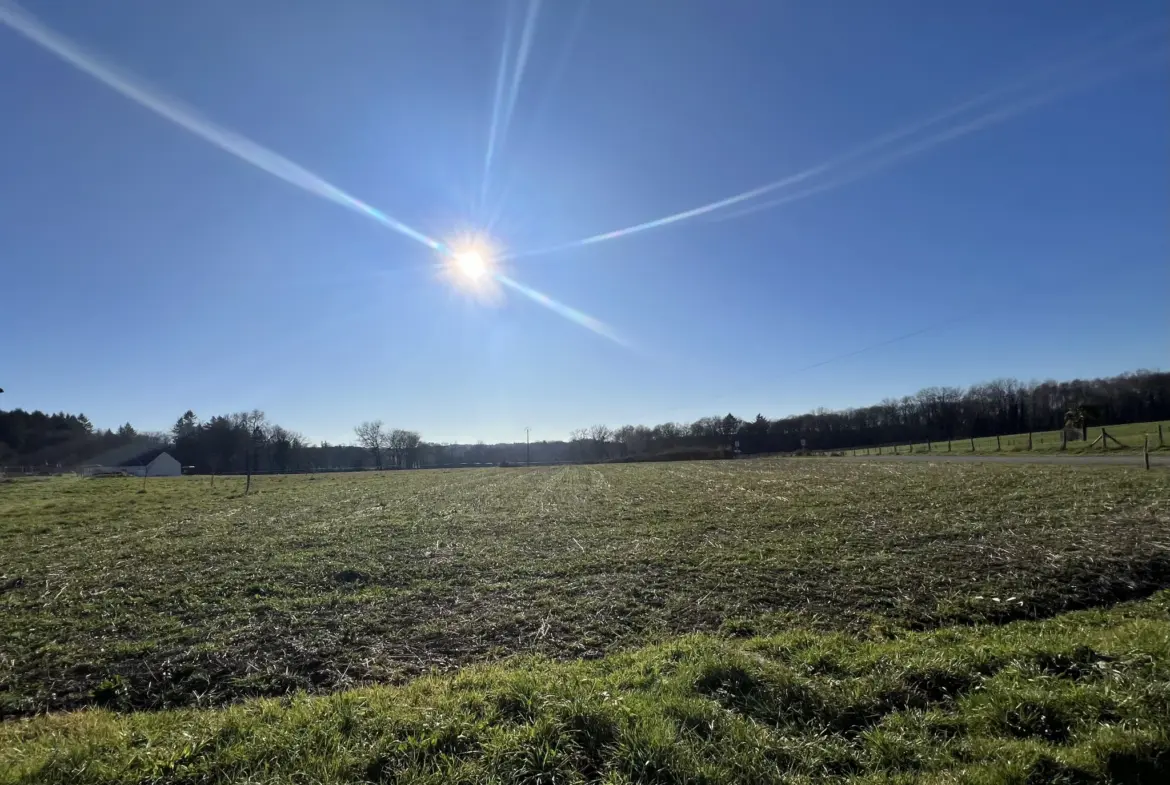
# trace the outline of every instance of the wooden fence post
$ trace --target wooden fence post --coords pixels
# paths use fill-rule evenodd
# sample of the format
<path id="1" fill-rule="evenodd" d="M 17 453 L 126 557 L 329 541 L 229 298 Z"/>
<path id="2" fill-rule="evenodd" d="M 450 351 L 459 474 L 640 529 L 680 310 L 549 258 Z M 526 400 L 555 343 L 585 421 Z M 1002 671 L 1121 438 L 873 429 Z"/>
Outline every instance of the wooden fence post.
<path id="1" fill-rule="evenodd" d="M 974 438 L 973 435 L 970 439 L 971 452 L 974 452 L 975 450 Z"/>
<path id="2" fill-rule="evenodd" d="M 997 451 L 1001 451 L 1001 446 L 1000 435 L 996 434 L 996 441 L 997 445 L 996 449 Z"/>
<path id="3" fill-rule="evenodd" d="M 928 439 L 927 442 L 927 451 L 928 453 L 932 452 L 932 444 L 930 439 Z"/>
<path id="4" fill-rule="evenodd" d="M 1103 427 L 1101 430 L 1101 436 L 1100 438 L 1103 452 L 1107 451 L 1108 447 L 1108 435 Z"/>
<path id="5" fill-rule="evenodd" d="M 1160 422 L 1158 425 L 1158 439 L 1159 447 L 1164 447 L 1163 434 L 1163 427 Z"/>
<path id="6" fill-rule="evenodd" d="M 951 440 L 948 439 L 947 446 L 947 451 L 948 453 L 952 452 L 952 444 Z"/>
<path id="7" fill-rule="evenodd" d="M 1032 434 L 1030 431 L 1028 434 L 1028 444 L 1027 448 L 1029 451 L 1033 449 L 1033 445 Z"/>
<path id="8" fill-rule="evenodd" d="M 878 454 L 879 456 L 882 455 L 882 447 L 880 444 L 878 447 Z"/>
<path id="9" fill-rule="evenodd" d="M 898 448 L 897 444 L 894 444 L 894 453 L 895 455 L 898 454 Z"/>
<path id="10" fill-rule="evenodd" d="M 1148 434 L 1143 434 L 1143 453 L 1145 469 L 1148 471 L 1150 468 L 1149 454 L 1148 441 Z"/>
<path id="11" fill-rule="evenodd" d="M 1062 451 L 1066 450 L 1067 440 L 1067 431 L 1063 430 L 1061 432 L 1061 443 L 1060 450 Z"/>

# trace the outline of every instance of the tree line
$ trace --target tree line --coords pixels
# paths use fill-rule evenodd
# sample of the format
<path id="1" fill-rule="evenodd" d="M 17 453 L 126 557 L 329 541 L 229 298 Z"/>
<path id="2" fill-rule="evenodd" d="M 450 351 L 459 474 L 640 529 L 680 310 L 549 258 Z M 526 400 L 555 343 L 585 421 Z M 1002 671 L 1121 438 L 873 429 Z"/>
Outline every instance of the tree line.
<path id="1" fill-rule="evenodd" d="M 354 445 L 312 444 L 301 434 L 271 422 L 260 410 L 219 415 L 201 421 L 192 410 L 182 414 L 168 433 L 138 432 L 128 423 L 115 430 L 94 428 L 85 415 L 0 410 L 0 465 L 48 465 L 69 467 L 99 463 L 137 448 L 165 447 L 192 473 L 288 472 L 357 469 L 406 469 L 423 467 L 712 457 L 740 453 L 794 452 L 801 449 L 832 450 L 912 442 L 939 441 L 1058 429 L 1067 425 L 1092 426 L 1170 419 L 1170 372 L 1143 370 L 1108 378 L 1026 383 L 1007 378 L 965 387 L 934 387 L 866 407 L 832 411 L 824 409 L 790 417 L 741 419 L 732 414 L 701 418 L 689 424 L 668 422 L 657 425 L 595 426 L 573 431 L 568 440 L 482 444 L 441 444 L 425 442 L 417 431 L 388 427 L 379 419 L 356 425 Z"/>
<path id="2" fill-rule="evenodd" d="M 653 427 L 633 426 L 611 429 L 601 425 L 573 432 L 570 444 L 576 455 L 598 460 L 667 454 L 672 451 L 737 449 L 745 454 L 810 450 L 838 450 L 883 445 L 940 441 L 1062 429 L 1067 425 L 1082 427 L 1170 419 L 1170 372 L 1142 370 L 1109 378 L 1025 383 L 1014 379 L 1000 379 L 966 387 L 931 387 L 897 399 L 889 398 L 871 406 L 832 411 L 823 408 L 801 415 L 769 420 L 761 414 L 748 421 L 732 414 L 702 418 L 690 424 L 667 423 Z"/>
<path id="3" fill-rule="evenodd" d="M 169 440 L 166 434 L 137 431 L 131 424 L 127 423 L 115 429 L 96 429 L 84 414 L 48 413 L 16 409 L 8 411 L 0 410 L 0 465 L 31 464 L 46 464 L 71 466 L 89 462 L 96 456 L 115 453 L 120 449 L 133 444 L 166 444 Z"/>
<path id="4" fill-rule="evenodd" d="M 417 432 L 396 428 L 392 429 L 386 428 L 382 420 L 364 422 L 355 427 L 354 431 L 359 445 L 371 454 L 376 470 L 385 468 L 384 457 L 388 457 L 390 466 L 394 468 L 418 468 L 422 450 L 421 436 Z"/>

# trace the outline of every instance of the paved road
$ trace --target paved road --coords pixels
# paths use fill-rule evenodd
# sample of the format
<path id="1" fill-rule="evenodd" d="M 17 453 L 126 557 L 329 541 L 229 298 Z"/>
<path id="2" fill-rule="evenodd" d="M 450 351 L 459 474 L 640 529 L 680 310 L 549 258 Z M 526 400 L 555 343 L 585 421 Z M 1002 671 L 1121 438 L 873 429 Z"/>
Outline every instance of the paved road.
<path id="1" fill-rule="evenodd" d="M 1143 465 L 1143 456 L 1139 454 L 1091 456 L 1079 456 L 1048 454 L 1039 454 L 1008 456 L 982 455 L 952 455 L 944 453 L 933 454 L 845 456 L 847 460 L 860 461 L 905 461 L 1027 464 L 1052 464 L 1085 466 L 1122 465 L 1139 466 Z M 1160 454 L 1150 454 L 1150 466 L 1170 467 L 1170 455 Z"/>

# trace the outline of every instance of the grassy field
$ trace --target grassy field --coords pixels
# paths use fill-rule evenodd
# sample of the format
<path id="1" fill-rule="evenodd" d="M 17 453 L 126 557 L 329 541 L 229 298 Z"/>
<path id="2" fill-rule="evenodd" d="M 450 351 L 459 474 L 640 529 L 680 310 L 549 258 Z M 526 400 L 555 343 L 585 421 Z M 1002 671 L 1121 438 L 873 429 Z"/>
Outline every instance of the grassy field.
<path id="1" fill-rule="evenodd" d="M 406 781 L 417 782 L 764 782 L 796 777 L 968 776 L 986 782 L 1115 781 L 1169 762 L 1170 599 L 1153 593 L 1170 585 L 1170 473 L 1101 467 L 869 464 L 767 459 L 752 461 L 262 477 L 244 498 L 241 479 L 189 478 L 138 480 L 22 479 L 0 484 L 0 712 L 0 782 Z M 97 710 L 20 719 L 36 713 L 84 707 Z"/>
<path id="2" fill-rule="evenodd" d="M 1086 441 L 1067 442 L 1063 451 L 1069 454 L 1094 455 L 1104 453 L 1140 453 L 1143 449 L 1143 437 L 1148 437 L 1148 447 L 1151 452 L 1170 450 L 1170 421 L 1152 422 L 1088 428 Z M 1036 431 L 1031 436 L 1031 445 L 1029 449 L 1029 434 L 1024 433 L 1001 436 L 998 443 L 996 437 L 982 437 L 973 439 L 956 439 L 949 443 L 949 451 L 960 454 L 980 454 L 1024 452 L 1060 452 L 1062 443 L 1061 431 Z M 929 443 L 898 444 L 899 453 L 948 452 L 948 441 Z M 1103 450 L 1100 444 L 1090 446 L 1101 434 L 1103 429 L 1121 445 L 1109 440 L 1107 450 Z M 865 454 L 866 447 L 855 450 L 847 450 L 849 454 Z M 1159 443 L 1158 426 L 1162 425 L 1163 443 Z M 891 445 L 883 448 L 883 454 L 894 451 Z M 878 448 L 870 448 L 870 454 L 876 454 Z"/>
<path id="3" fill-rule="evenodd" d="M 30 722 L 0 724 L 0 782 L 90 783 L 203 782 L 586 783 L 809 783 L 813 782 L 1164 783 L 1170 775 L 1170 621 L 1170 594 L 1108 611 L 1081 611 L 1044 621 L 916 633 L 883 631 L 857 636 L 800 630 L 743 640 L 696 635 L 591 662 L 531 659 L 465 669 L 457 677 L 423 677 L 404 687 L 370 687 L 327 696 L 252 701 L 225 709 L 119 715 L 104 710 L 49 716 Z"/>

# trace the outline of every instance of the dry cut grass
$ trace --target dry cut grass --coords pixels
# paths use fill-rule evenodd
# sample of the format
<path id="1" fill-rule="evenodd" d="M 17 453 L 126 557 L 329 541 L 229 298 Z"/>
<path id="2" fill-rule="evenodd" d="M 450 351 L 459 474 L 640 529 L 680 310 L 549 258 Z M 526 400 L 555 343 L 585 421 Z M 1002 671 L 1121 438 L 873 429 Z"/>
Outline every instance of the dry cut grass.
<path id="1" fill-rule="evenodd" d="M 242 480 L 152 479 L 145 494 L 136 479 L 18 481 L 0 488 L 0 711 L 12 716 L 95 705 L 119 710 L 217 706 L 254 696 L 332 692 L 373 682 L 388 683 L 516 654 L 587 660 L 696 631 L 765 635 L 795 625 L 823 630 L 930 629 L 949 624 L 1034 618 L 1141 597 L 1170 584 L 1170 473 L 1116 468 L 835 463 L 822 460 L 761 461 L 263 477 L 252 496 L 241 496 Z"/>

